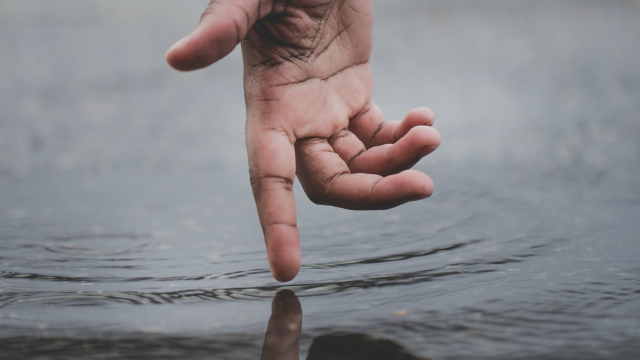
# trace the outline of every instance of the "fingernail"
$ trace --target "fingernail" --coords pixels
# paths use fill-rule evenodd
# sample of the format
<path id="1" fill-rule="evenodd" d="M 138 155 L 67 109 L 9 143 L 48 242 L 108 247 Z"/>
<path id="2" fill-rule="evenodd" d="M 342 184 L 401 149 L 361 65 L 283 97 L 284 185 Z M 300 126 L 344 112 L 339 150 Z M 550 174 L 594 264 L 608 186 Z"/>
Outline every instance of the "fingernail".
<path id="1" fill-rule="evenodd" d="M 421 151 L 420 154 L 420 158 L 421 158 L 434 151 L 439 147 L 437 146 L 424 146 Z"/>
<path id="2" fill-rule="evenodd" d="M 182 45 L 189 37 L 190 36 L 186 36 L 175 43 L 168 49 L 165 55 L 165 57 L 173 50 L 178 47 Z"/>

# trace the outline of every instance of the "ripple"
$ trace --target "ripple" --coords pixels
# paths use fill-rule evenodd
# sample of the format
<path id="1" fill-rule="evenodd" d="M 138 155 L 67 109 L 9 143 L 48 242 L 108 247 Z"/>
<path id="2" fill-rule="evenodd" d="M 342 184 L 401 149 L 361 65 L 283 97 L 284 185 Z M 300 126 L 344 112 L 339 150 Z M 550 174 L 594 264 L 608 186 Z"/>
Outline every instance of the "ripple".
<path id="1" fill-rule="evenodd" d="M 357 289 L 384 288 L 417 284 L 446 279 L 461 277 L 468 281 L 471 276 L 502 271 L 501 265 L 524 261 L 545 251 L 547 246 L 522 244 L 520 240 L 495 243 L 482 247 L 486 250 L 490 246 L 496 245 L 504 252 L 506 244 L 516 245 L 519 251 L 512 250 L 509 255 L 486 254 L 484 258 L 477 258 L 459 262 L 459 250 L 468 246 L 484 243 L 488 239 L 478 239 L 425 250 L 393 254 L 347 261 L 307 265 L 303 267 L 312 270 L 401 261 L 409 259 L 429 256 L 444 252 L 451 252 L 451 261 L 440 266 L 417 270 L 391 273 L 387 272 L 374 275 L 342 280 L 332 280 L 284 285 L 280 284 L 251 287 L 199 288 L 166 292 L 122 291 L 66 291 L 12 292 L 0 293 L 0 308 L 32 304 L 66 306 L 97 306 L 112 303 L 121 303 L 138 305 L 147 304 L 172 304 L 178 302 L 257 300 L 271 298 L 280 290 L 287 289 L 294 291 L 300 297 L 328 295 Z M 87 283 L 122 283 L 160 281 L 169 281 L 174 282 L 240 278 L 252 275 L 269 273 L 269 269 L 251 269 L 243 271 L 195 276 L 149 277 L 74 277 L 32 273 L 0 272 L 0 278 L 18 278 L 43 281 L 57 281 Z M 72 239 L 86 239 L 83 237 L 75 237 Z"/>
<path id="2" fill-rule="evenodd" d="M 414 258 L 432 255 L 442 252 L 454 250 L 473 244 L 489 240 L 487 239 L 477 239 L 446 246 L 424 251 L 417 251 L 394 254 L 373 258 L 328 263 L 302 266 L 302 268 L 307 269 L 335 268 L 363 264 L 373 264 L 406 260 Z"/>
<path id="3" fill-rule="evenodd" d="M 127 255 L 141 252 L 148 244 L 144 243 L 142 244 L 138 243 L 142 236 L 129 234 L 79 234 L 70 236 L 52 237 L 50 242 L 39 245 L 44 249 L 52 253 L 71 255 L 98 256 L 114 256 Z"/>
<path id="4" fill-rule="evenodd" d="M 90 358 L 113 359 L 168 359 L 185 358 L 185 350 L 189 354 L 188 358 L 203 358 L 230 359 L 247 358 L 248 349 L 254 349 L 256 359 L 259 355 L 260 348 L 256 346 L 262 339 L 261 335 L 243 333 L 227 334 L 218 334 L 206 336 L 171 336 L 141 332 L 104 331 L 98 336 L 86 336 L 87 329 L 76 329 L 70 330 L 65 328 L 63 332 L 53 328 L 44 332 L 46 336 L 18 335 L 4 337 L 0 343 L 0 351 L 4 358 L 11 359 L 40 358 L 46 359 L 55 358 L 68 358 L 77 359 Z"/>
<path id="5" fill-rule="evenodd" d="M 223 279 L 236 279 L 256 275 L 270 273 L 270 269 L 265 268 L 252 269 L 225 273 L 208 274 L 193 276 L 149 277 L 85 277 L 61 276 L 48 274 L 30 273 L 10 272 L 0 271 L 0 278 L 17 279 L 25 279 L 41 281 L 68 282 L 99 282 L 103 283 L 114 282 L 168 281 L 193 281 Z M 343 261 L 304 265 L 300 268 L 311 270 L 337 268 L 349 266 L 375 264 L 389 262 L 394 262 L 433 255 L 444 252 L 456 250 L 474 244 L 483 242 L 489 239 L 476 239 L 451 245 L 420 251 L 398 253 L 376 257 Z M 137 268 L 134 266 L 102 266 L 102 268 Z M 497 261 L 496 264 L 516 261 L 512 259 Z M 82 237 L 76 237 L 74 238 L 85 239 Z"/>
<path id="6" fill-rule="evenodd" d="M 480 268 L 486 264 L 475 262 L 465 264 L 457 264 L 453 270 L 448 266 L 443 268 L 423 270 L 348 280 L 311 283 L 304 283 L 292 285 L 283 285 L 211 289 L 197 289 L 167 292 L 138 292 L 134 291 L 118 292 L 36 292 L 0 293 L 0 308 L 17 305 L 35 303 L 43 305 L 89 306 L 112 302 L 135 304 L 163 304 L 188 301 L 235 300 L 254 300 L 272 298 L 276 292 L 285 289 L 293 290 L 300 297 L 326 295 L 356 289 L 378 288 L 421 283 L 432 281 L 446 277 L 462 276 L 467 277 L 476 274 L 495 272 L 495 269 Z"/>

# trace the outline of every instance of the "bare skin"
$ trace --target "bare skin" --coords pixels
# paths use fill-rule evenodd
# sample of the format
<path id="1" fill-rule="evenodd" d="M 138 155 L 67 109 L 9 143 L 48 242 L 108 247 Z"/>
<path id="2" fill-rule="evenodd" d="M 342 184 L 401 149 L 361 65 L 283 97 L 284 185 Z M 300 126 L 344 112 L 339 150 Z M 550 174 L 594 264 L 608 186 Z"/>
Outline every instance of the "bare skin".
<path id="1" fill-rule="evenodd" d="M 402 122 L 386 122 L 377 106 L 371 101 L 373 78 L 369 60 L 372 44 L 372 5 L 370 0 L 212 0 L 199 23 L 190 35 L 174 45 L 167 53 L 167 62 L 178 70 L 189 71 L 208 66 L 227 55 L 241 41 L 244 63 L 244 86 L 247 112 L 246 131 L 250 178 L 265 239 L 272 275 L 278 281 L 289 281 L 297 275 L 301 263 L 300 244 L 292 186 L 296 175 L 309 198 L 315 203 L 360 210 L 391 208 L 407 202 L 430 197 L 434 184 L 425 173 L 409 169 L 422 158 L 437 148 L 440 142 L 440 134 L 432 126 L 435 114 L 427 108 L 413 109 Z"/>

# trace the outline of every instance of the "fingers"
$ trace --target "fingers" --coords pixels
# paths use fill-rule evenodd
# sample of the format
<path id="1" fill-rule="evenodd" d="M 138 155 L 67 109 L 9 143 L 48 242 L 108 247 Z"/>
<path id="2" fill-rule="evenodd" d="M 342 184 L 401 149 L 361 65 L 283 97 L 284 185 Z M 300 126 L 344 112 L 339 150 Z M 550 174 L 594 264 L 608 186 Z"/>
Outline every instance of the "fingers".
<path id="1" fill-rule="evenodd" d="M 429 197 L 433 191 L 433 182 L 426 174 L 415 170 L 406 170 L 401 173 L 385 177 L 369 174 L 351 174 L 335 178 L 328 194 L 326 202 L 331 205 L 354 210 L 381 210 L 395 207 L 410 201 L 420 200 Z"/>
<path id="2" fill-rule="evenodd" d="M 292 188 L 295 175 L 295 152 L 290 137 L 283 131 L 271 129 L 260 129 L 257 125 L 247 122 L 247 142 L 251 182 L 258 212 L 264 235 L 272 274 L 275 279 L 282 282 L 292 280 L 297 274 L 300 267 L 300 252 L 299 235 L 296 223 L 296 211 Z"/>
<path id="3" fill-rule="evenodd" d="M 366 151 L 357 137 L 348 131 L 344 131 L 340 134 L 329 139 L 330 144 L 334 150 L 348 165 L 351 173 L 365 173 L 376 174 L 384 176 L 397 173 L 410 168 L 422 158 L 436 149 L 440 143 L 440 135 L 437 130 L 427 126 L 416 126 L 409 129 L 406 134 L 393 144 L 386 144 L 372 147 Z M 402 128 L 407 121 L 403 121 L 398 129 Z"/>
<path id="4" fill-rule="evenodd" d="M 272 303 L 272 313 L 268 325 L 262 349 L 261 360 L 299 360 L 299 339 L 301 331 L 302 319 L 303 314 L 300 303 L 295 293 L 290 290 L 281 290 L 275 296 Z"/>
<path id="5" fill-rule="evenodd" d="M 372 101 L 357 115 L 351 119 L 349 126 L 349 131 L 353 132 L 363 143 L 367 149 L 371 147 L 386 144 L 392 144 L 407 134 L 409 130 L 416 126 L 431 126 L 435 119 L 433 111 L 425 107 L 415 109 L 409 112 L 402 122 L 393 121 L 385 122 L 380 109 Z"/>
<path id="6" fill-rule="evenodd" d="M 191 34 L 179 41 L 170 48 L 166 55 L 167 62 L 177 70 L 186 71 L 202 68 L 210 65 L 229 54 L 244 37 L 257 20 L 267 15 L 270 10 L 270 6 L 260 6 L 261 0 L 212 0 L 203 15 L 200 21 Z"/>
<path id="7" fill-rule="evenodd" d="M 320 139 L 304 139 L 296 142 L 297 174 L 306 193 L 313 202 L 320 204 L 325 204 L 355 210 L 388 209 L 410 201 L 422 199 L 430 196 L 433 191 L 433 183 L 427 175 L 421 172 L 413 170 L 406 170 L 394 175 L 384 177 L 372 174 L 352 174 L 344 161 L 333 150 L 326 140 Z"/>

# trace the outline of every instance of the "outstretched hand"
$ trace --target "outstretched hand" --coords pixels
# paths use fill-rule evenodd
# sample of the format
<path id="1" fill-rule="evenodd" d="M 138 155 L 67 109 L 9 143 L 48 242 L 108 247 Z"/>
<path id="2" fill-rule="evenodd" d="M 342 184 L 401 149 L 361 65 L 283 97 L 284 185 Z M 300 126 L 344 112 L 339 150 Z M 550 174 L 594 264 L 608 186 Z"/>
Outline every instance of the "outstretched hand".
<path id="1" fill-rule="evenodd" d="M 315 203 L 351 209 L 385 209 L 430 196 L 434 185 L 428 175 L 409 168 L 440 145 L 440 134 L 431 127 L 434 120 L 433 112 L 425 107 L 411 111 L 402 122 L 385 122 L 379 109 L 371 100 L 373 80 L 369 59 L 372 46 L 372 0 L 212 0 L 200 22 L 189 36 L 175 44 L 167 53 L 167 61 L 176 69 L 186 71 L 206 67 L 227 55 L 241 41 L 244 63 L 244 84 L 247 113 L 246 131 L 250 178 L 264 235 L 273 278 L 288 282 L 298 274 L 301 256 L 292 186 L 296 174 L 309 198 Z"/>

